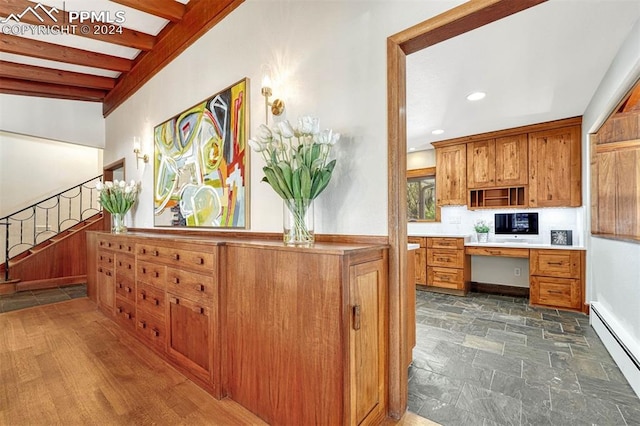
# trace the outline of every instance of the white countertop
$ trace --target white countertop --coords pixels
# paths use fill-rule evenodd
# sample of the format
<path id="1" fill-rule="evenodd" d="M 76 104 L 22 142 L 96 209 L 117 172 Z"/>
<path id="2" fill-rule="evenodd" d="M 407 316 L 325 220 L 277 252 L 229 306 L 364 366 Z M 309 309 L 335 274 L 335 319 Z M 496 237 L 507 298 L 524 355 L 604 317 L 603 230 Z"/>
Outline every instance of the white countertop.
<path id="1" fill-rule="evenodd" d="M 548 249 L 571 250 L 586 250 L 585 246 L 575 246 L 577 245 L 566 246 L 546 244 L 537 243 L 517 242 L 489 242 L 485 243 L 471 242 L 465 242 L 465 246 L 472 247 L 483 247 L 506 248 L 514 248 L 537 249 Z"/>
<path id="2" fill-rule="evenodd" d="M 431 237 L 454 238 L 465 238 L 466 241 L 471 238 L 471 234 L 455 233 L 444 233 L 422 232 L 411 232 L 407 235 L 410 237 Z"/>
<path id="3" fill-rule="evenodd" d="M 412 243 L 408 243 L 408 251 L 415 250 L 420 248 L 420 245 L 418 244 Z"/>

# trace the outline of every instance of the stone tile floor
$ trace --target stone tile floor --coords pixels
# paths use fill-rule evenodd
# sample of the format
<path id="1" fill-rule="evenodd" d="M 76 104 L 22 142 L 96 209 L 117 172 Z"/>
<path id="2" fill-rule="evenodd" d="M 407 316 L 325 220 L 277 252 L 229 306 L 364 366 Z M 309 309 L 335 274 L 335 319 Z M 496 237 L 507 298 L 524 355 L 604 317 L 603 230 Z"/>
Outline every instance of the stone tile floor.
<path id="1" fill-rule="evenodd" d="M 640 401 L 619 370 L 591 326 L 587 315 L 556 310 L 530 307 L 527 299 L 474 293 L 461 297 L 417 291 L 417 343 L 413 353 L 414 359 L 409 371 L 409 410 L 443 425 L 600 425 L 640 425 Z"/>
<path id="2" fill-rule="evenodd" d="M 8 295 L 0 295 L 0 313 L 7 312 L 30 307 L 68 300 L 81 297 L 86 297 L 86 283 L 77 285 L 38 290 L 27 291 L 23 291 Z"/>

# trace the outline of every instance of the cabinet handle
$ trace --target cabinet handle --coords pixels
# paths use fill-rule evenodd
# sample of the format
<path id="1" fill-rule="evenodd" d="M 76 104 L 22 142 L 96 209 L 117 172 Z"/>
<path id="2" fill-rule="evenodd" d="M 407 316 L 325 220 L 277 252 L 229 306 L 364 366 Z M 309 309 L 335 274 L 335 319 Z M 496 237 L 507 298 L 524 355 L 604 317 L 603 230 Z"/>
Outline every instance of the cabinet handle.
<path id="1" fill-rule="evenodd" d="M 196 263 L 201 265 L 204 264 L 204 258 L 200 257 L 199 257 L 196 262 Z"/>
<path id="2" fill-rule="evenodd" d="M 119 283 L 118 281 L 117 286 L 120 290 L 121 289 L 123 285 L 120 281 Z"/>
<path id="3" fill-rule="evenodd" d="M 174 260 L 180 260 L 180 255 L 177 253 L 176 252 L 173 256 Z"/>
<path id="4" fill-rule="evenodd" d="M 143 274 L 146 274 L 146 268 L 144 267 L 141 268 Z"/>
<path id="5" fill-rule="evenodd" d="M 111 245 L 113 244 L 109 242 L 107 245 L 109 247 L 113 246 Z"/>
<path id="6" fill-rule="evenodd" d="M 558 290 L 549 290 L 548 293 L 551 294 L 563 294 L 563 292 Z"/>
<path id="7" fill-rule="evenodd" d="M 154 336 L 155 337 L 159 337 L 159 333 L 160 334 L 158 329 L 153 327 L 152 332 Z"/>
<path id="8" fill-rule="evenodd" d="M 174 277 L 173 279 L 173 283 L 176 284 L 180 284 L 180 279 L 178 277 Z"/>
<path id="9" fill-rule="evenodd" d="M 98 272 L 102 273 L 103 272 L 103 268 L 102 267 L 98 267 Z"/>
<path id="10" fill-rule="evenodd" d="M 106 271 L 106 275 L 108 276 L 112 276 L 112 275 L 111 271 Z"/>
<path id="11" fill-rule="evenodd" d="M 126 313 L 125 316 L 127 319 L 131 319 L 132 317 L 131 313 Z"/>
<path id="12" fill-rule="evenodd" d="M 155 271 L 155 274 L 154 274 L 157 279 L 159 276 L 159 272 L 157 271 Z"/>
<path id="13" fill-rule="evenodd" d="M 140 253 L 142 254 L 146 254 L 146 250 L 145 248 L 141 248 Z"/>
<path id="14" fill-rule="evenodd" d="M 101 256 L 103 255 L 99 256 L 99 260 L 103 260 L 103 256 Z"/>
<path id="15" fill-rule="evenodd" d="M 110 258 L 107 259 L 108 263 L 112 263 L 112 259 Z"/>
<path id="16" fill-rule="evenodd" d="M 153 252 L 153 256 L 159 256 L 159 251 L 155 250 Z"/>
<path id="17" fill-rule="evenodd" d="M 146 293 L 143 291 L 141 291 L 140 294 L 140 296 L 142 300 L 146 300 Z"/>
<path id="18" fill-rule="evenodd" d="M 171 303 L 178 305 L 180 301 L 179 300 L 179 299 L 175 297 L 171 297 L 170 300 Z"/>
<path id="19" fill-rule="evenodd" d="M 563 262 L 547 262 L 548 265 L 561 266 L 563 265 Z"/>
<path id="20" fill-rule="evenodd" d="M 126 291 L 127 293 L 131 293 L 132 291 L 131 287 L 126 287 Z"/>
<path id="21" fill-rule="evenodd" d="M 123 308 L 121 307 L 117 307 L 117 311 L 118 313 L 122 313 L 123 312 Z"/>
<path id="22" fill-rule="evenodd" d="M 124 247 L 123 246 L 122 244 L 119 244 L 119 248 L 120 250 Z"/>
<path id="23" fill-rule="evenodd" d="M 140 328 L 144 328 L 142 329 L 146 328 L 146 322 L 144 321 L 139 321 L 139 323 L 138 323 Z"/>
<path id="24" fill-rule="evenodd" d="M 154 298 L 154 303 L 157 307 L 160 303 L 160 302 L 158 298 Z"/>
<path id="25" fill-rule="evenodd" d="M 438 261 L 441 262 L 449 262 L 449 259 L 448 258 L 444 258 L 440 257 L 435 259 Z"/>
<path id="26" fill-rule="evenodd" d="M 194 311 L 197 313 L 202 315 L 205 314 L 205 309 L 202 307 L 196 307 L 195 306 Z"/>
<path id="27" fill-rule="evenodd" d="M 204 285 L 200 284 L 199 283 L 196 287 L 196 290 L 202 292 L 204 292 Z"/>
<path id="28" fill-rule="evenodd" d="M 353 326 L 354 330 L 359 330 L 361 327 L 360 310 L 360 306 L 355 304 L 352 308 L 353 314 Z"/>

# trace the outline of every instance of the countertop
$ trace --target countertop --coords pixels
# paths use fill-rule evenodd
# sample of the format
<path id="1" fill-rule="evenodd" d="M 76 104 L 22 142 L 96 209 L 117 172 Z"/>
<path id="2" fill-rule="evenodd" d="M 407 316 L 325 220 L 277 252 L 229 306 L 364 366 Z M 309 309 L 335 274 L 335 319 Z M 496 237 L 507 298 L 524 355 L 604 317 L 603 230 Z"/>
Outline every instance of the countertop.
<path id="1" fill-rule="evenodd" d="M 489 242 L 485 243 L 471 242 L 465 242 L 465 247 L 483 247 L 506 248 L 514 248 L 537 249 L 548 249 L 571 250 L 586 250 L 585 246 L 575 246 L 577 245 L 565 246 L 538 243 L 516 242 Z"/>

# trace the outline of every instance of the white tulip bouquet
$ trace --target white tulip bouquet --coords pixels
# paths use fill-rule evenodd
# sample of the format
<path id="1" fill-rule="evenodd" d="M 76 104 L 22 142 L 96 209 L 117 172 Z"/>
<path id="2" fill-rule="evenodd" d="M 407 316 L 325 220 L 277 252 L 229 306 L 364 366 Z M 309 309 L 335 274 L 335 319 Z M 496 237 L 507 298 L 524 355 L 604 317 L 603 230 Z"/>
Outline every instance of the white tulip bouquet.
<path id="1" fill-rule="evenodd" d="M 113 182 L 107 181 L 103 183 L 99 182 L 96 185 L 96 189 L 99 193 L 99 202 L 105 210 L 112 214 L 118 213 L 125 214 L 133 205 L 136 201 L 140 185 L 133 180 L 129 183 L 115 179 Z"/>

